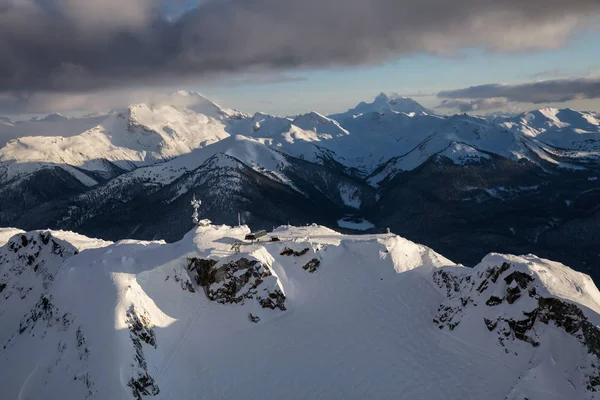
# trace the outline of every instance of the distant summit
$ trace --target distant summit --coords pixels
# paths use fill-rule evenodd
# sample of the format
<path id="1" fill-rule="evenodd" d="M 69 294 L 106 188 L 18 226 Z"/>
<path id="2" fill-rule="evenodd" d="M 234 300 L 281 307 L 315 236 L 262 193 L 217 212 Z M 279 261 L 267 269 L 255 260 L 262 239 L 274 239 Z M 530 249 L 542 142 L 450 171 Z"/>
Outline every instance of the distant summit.
<path id="1" fill-rule="evenodd" d="M 52 113 L 43 118 L 32 118 L 32 121 L 51 122 L 58 122 L 68 120 L 69 118 L 59 113 Z"/>
<path id="2" fill-rule="evenodd" d="M 228 117 L 238 113 L 233 110 L 222 107 L 204 96 L 197 92 L 186 90 L 180 90 L 172 94 L 170 101 L 174 106 L 186 108 L 195 112 L 196 113 L 205 115 L 216 119 L 220 119 Z"/>
<path id="3" fill-rule="evenodd" d="M 13 121 L 6 117 L 1 117 L 0 115 L 0 123 L 7 125 L 12 125 L 14 124 Z"/>
<path id="4" fill-rule="evenodd" d="M 357 115 L 374 112 L 381 113 L 389 111 L 410 114 L 429 114 L 431 112 L 417 102 L 412 99 L 407 97 L 403 97 L 396 93 L 380 93 L 371 103 L 361 102 L 355 108 L 351 109 L 344 113 L 330 115 L 330 118 L 340 121 L 350 118 Z"/>

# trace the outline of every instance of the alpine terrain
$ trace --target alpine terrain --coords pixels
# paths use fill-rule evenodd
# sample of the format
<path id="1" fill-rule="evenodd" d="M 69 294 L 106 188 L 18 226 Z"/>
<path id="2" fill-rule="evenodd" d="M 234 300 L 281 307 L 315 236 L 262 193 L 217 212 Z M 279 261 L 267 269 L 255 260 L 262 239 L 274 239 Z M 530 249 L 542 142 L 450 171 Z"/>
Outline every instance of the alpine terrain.
<path id="1" fill-rule="evenodd" d="M 458 265 L 434 251 L 393 234 L 344 235 L 322 226 L 281 226 L 257 242 L 240 242 L 250 231 L 247 226 L 204 225 L 191 230 L 178 242 L 124 240 L 113 243 L 64 231 L 0 229 L 0 386 L 5 399 L 260 399 L 269 398 L 484 399 L 597 399 L 600 381 L 600 293 L 590 277 L 559 263 L 532 256 L 489 254 L 472 269 Z"/>
<path id="2" fill-rule="evenodd" d="M 195 194 L 202 202 L 200 217 L 235 226 L 240 220 L 256 229 L 269 229 L 284 224 L 303 225 L 313 222 L 346 232 L 382 233 L 387 229 L 428 246 L 458 262 L 472 266 L 491 250 L 516 254 L 531 253 L 562 262 L 598 280 L 600 222 L 600 114 L 548 108 L 513 116 L 484 119 L 467 115 L 439 116 L 412 100 L 396 95 L 379 94 L 372 103 L 363 102 L 344 113 L 328 116 L 313 112 L 288 118 L 260 113 L 250 115 L 222 107 L 194 92 L 181 91 L 156 104 L 137 104 L 105 114 L 72 119 L 56 114 L 32 121 L 15 122 L 5 119 L 0 124 L 0 226 L 15 226 L 22 229 L 64 229 L 107 240 L 131 239 L 178 241 L 190 230 L 189 203 Z"/>

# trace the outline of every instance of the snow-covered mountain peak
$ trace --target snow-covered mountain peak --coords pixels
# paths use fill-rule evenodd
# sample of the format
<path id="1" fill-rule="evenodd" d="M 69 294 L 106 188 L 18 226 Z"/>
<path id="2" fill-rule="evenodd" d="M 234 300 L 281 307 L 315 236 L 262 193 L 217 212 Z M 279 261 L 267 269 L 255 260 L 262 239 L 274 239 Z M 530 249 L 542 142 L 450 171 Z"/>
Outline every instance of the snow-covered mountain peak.
<path id="1" fill-rule="evenodd" d="M 585 112 L 573 110 L 569 108 L 562 109 L 552 108 L 545 108 L 524 113 L 519 116 L 505 119 L 506 121 L 515 122 L 519 122 L 540 131 L 545 130 L 569 128 L 587 131 L 595 131 L 599 130 L 600 122 L 600 114 L 593 112 Z"/>
<path id="2" fill-rule="evenodd" d="M 40 119 L 36 118 L 32 119 L 32 121 L 47 122 L 56 122 L 68 120 L 69 118 L 59 113 L 52 113 Z"/>
<path id="3" fill-rule="evenodd" d="M 372 104 L 373 108 L 378 108 L 382 111 L 392 110 L 390 111 L 409 113 L 415 113 L 426 112 L 426 109 L 417 102 L 411 98 L 400 95 L 396 93 L 385 93 L 381 92 L 375 99 Z"/>
<path id="4" fill-rule="evenodd" d="M 211 103 L 213 114 L 198 113 L 188 108 L 165 104 L 149 105 L 141 103 L 131 105 L 122 111 L 99 119 L 99 124 L 76 135 L 68 137 L 53 136 L 22 137 L 6 144 L 0 151 L 0 165 L 5 167 L 1 180 L 8 181 L 48 166 L 57 166 L 64 169 L 88 186 L 96 184 L 96 178 L 87 177 L 81 172 L 76 172 L 72 167 L 81 168 L 94 173 L 111 174 L 114 168 L 129 170 L 137 166 L 146 165 L 188 153 L 194 149 L 204 147 L 229 136 L 227 129 L 227 115 Z M 33 123 L 39 125 L 51 124 L 55 122 L 40 121 Z M 77 120 L 69 120 L 62 123 L 70 123 L 77 124 Z"/>
<path id="5" fill-rule="evenodd" d="M 250 228 L 208 225 L 193 229 L 178 243 L 127 241 L 77 251 L 72 242 L 55 238 L 54 232 L 18 233 L 0 252 L 12 262 L 0 264 L 0 283 L 4 283 L 0 306 L 11 312 L 0 313 L 0 384 L 6 398 L 116 399 L 165 398 L 196 398 L 199 386 L 203 397 L 304 399 L 334 392 L 334 397 L 351 398 L 358 393 L 384 398 L 464 398 L 466 389 L 472 398 L 547 399 L 550 392 L 558 398 L 593 400 L 600 385 L 599 293 L 587 275 L 576 273 L 563 265 L 533 256 L 488 255 L 475 269 L 459 266 L 428 248 L 392 234 L 345 235 L 315 224 L 301 227 L 281 226 L 254 243 L 243 240 Z M 264 385 L 265 370 L 269 371 L 271 384 Z M 18 287 L 31 291 L 22 299 Z"/>
<path id="6" fill-rule="evenodd" d="M 389 111 L 411 115 L 426 114 L 430 113 L 427 109 L 412 99 L 406 97 L 402 97 L 396 94 L 389 94 L 381 93 L 371 103 L 361 102 L 355 108 L 351 109 L 344 113 L 331 115 L 330 117 L 342 123 L 346 120 L 351 118 L 356 115 L 374 113 L 384 113 Z"/>
<path id="7" fill-rule="evenodd" d="M 246 115 L 237 111 L 226 108 L 223 107 L 197 92 L 185 90 L 180 90 L 172 94 L 171 102 L 174 106 L 186 108 L 195 112 L 195 113 L 202 114 L 215 119 L 222 119 L 234 116 L 246 116 Z"/>
<path id="8" fill-rule="evenodd" d="M 562 151 L 575 151 L 580 153 L 570 153 L 576 156 L 584 154 L 580 152 L 597 153 L 600 149 L 600 114 L 593 112 L 583 112 L 570 109 L 544 108 L 524 113 L 516 117 L 502 118 L 495 121 L 500 125 L 540 142 L 542 146 L 549 145 Z M 549 150 L 552 152 L 557 150 Z"/>
<path id="9" fill-rule="evenodd" d="M 309 113 L 298 116 L 293 121 L 294 125 L 304 130 L 316 132 L 322 134 L 328 134 L 334 136 L 340 136 L 349 135 L 348 131 L 341 127 L 338 122 L 314 111 Z"/>

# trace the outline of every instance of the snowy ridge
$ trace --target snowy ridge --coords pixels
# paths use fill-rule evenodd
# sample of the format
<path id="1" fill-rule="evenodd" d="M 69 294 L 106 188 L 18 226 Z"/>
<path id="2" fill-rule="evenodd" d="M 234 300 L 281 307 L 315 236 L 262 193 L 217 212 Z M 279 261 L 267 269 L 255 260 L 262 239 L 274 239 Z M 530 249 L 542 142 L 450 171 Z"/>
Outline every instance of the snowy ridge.
<path id="1" fill-rule="evenodd" d="M 313 112 L 290 118 L 257 113 L 252 116 L 224 108 L 195 92 L 179 91 L 168 100 L 155 104 L 136 104 L 103 117 L 67 118 L 53 114 L 43 119 L 26 123 L 5 123 L 0 129 L 0 139 L 17 137 L 0 148 L 0 184 L 42 169 L 54 167 L 62 168 L 88 187 L 136 168 L 156 164 L 207 147 L 214 155 L 221 150 L 217 143 L 231 136 L 242 135 L 297 158 L 324 165 L 332 163 L 365 178 L 374 186 L 400 172 L 413 170 L 434 156 L 441 155 L 460 165 L 484 162 L 489 159 L 486 153 L 514 160 L 527 160 L 536 164 L 550 163 L 556 167 L 578 169 L 600 158 L 600 116 L 596 113 L 568 110 L 544 109 L 509 118 L 497 118 L 492 121 L 461 115 L 443 117 L 434 115 L 412 100 L 395 95 L 380 94 L 372 103 L 362 103 L 347 113 L 328 117 Z M 57 132 L 65 131 L 70 135 L 57 136 Z"/>
<path id="2" fill-rule="evenodd" d="M 108 116 L 101 120 L 99 124 L 79 134 L 71 136 L 25 136 L 8 142 L 0 151 L 0 184 L 49 166 L 60 166 L 71 172 L 67 167 L 76 167 L 87 171 L 108 173 L 112 172 L 111 164 L 126 170 L 170 159 L 216 142 L 229 136 L 226 130 L 227 118 L 237 115 L 230 110 L 223 109 L 196 94 L 185 94 L 195 97 L 189 108 L 165 104 L 152 105 L 140 104 L 132 105 L 125 110 Z M 61 119 L 51 118 L 35 121 L 39 124 L 61 122 L 68 123 Z M 181 104 L 181 94 L 173 98 L 173 102 Z M 90 186 L 97 182 L 83 182 Z M 76 119 L 72 125 L 79 124 Z"/>
<path id="3" fill-rule="evenodd" d="M 529 112 L 516 117 L 499 119 L 500 124 L 546 145 L 565 151 L 570 151 L 573 156 L 596 156 L 600 148 L 600 114 L 593 112 L 583 112 L 565 109 L 546 108 Z"/>
<path id="4" fill-rule="evenodd" d="M 492 353 L 502 353 L 514 363 L 524 369 L 518 379 L 507 394 L 506 399 L 539 398 L 595 398 L 594 394 L 600 385 L 598 362 L 600 354 L 600 330 L 597 326 L 600 321 L 600 293 L 589 276 L 574 271 L 561 264 L 541 259 L 532 255 L 519 257 L 491 254 L 473 269 L 444 268 L 434 273 L 434 279 L 441 289 L 445 290 L 448 298 L 439 308 L 434 322 L 443 331 L 449 331 L 462 340 L 468 341 L 479 350 L 493 348 Z M 474 335 L 483 325 L 490 335 Z"/>
<path id="5" fill-rule="evenodd" d="M 157 398 L 350 398 L 356 395 L 389 398 L 464 399 L 466 389 L 470 398 L 547 399 L 550 392 L 563 399 L 594 399 L 600 346 L 594 340 L 600 318 L 600 294 L 589 278 L 557 263 L 530 256 L 489 255 L 474 270 L 458 266 L 430 249 L 392 234 L 349 236 L 315 225 L 303 227 L 280 226 L 262 242 L 242 244 L 238 253 L 232 245 L 251 231 L 246 227 L 211 226 L 194 229 L 178 243 L 132 241 L 99 242 L 69 233 L 41 232 L 17 233 L 0 251 L 10 262 L 0 264 L 0 277 L 11 285 L 11 296 L 0 295 L 0 309 L 11 303 L 11 314 L 0 314 L 3 344 L 0 349 L 1 383 L 6 398 L 116 399 Z M 40 281 L 23 301 L 13 294 L 17 282 L 24 287 Z M 27 261 L 39 251 L 34 263 L 40 263 L 37 272 Z M 272 384 L 263 384 L 266 370 Z M 69 240 L 79 243 L 79 251 Z"/>

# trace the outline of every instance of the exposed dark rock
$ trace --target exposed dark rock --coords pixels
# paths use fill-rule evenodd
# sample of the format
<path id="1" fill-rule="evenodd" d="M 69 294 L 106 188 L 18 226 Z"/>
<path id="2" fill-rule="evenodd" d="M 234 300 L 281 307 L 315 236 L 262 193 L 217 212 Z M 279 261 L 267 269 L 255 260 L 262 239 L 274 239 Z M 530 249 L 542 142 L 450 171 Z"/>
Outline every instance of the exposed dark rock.
<path id="1" fill-rule="evenodd" d="M 70 313 L 65 313 L 61 315 L 49 298 L 45 296 L 41 296 L 40 300 L 36 304 L 26 317 L 20 323 L 18 333 L 22 334 L 28 331 L 31 333 L 38 321 L 45 322 L 45 326 L 49 328 L 53 326 L 58 326 L 58 329 L 65 332 L 70 326 L 73 319 Z"/>
<path id="2" fill-rule="evenodd" d="M 574 336 L 587 347 L 588 351 L 600 358 L 600 330 L 596 326 L 589 322 L 587 318 L 578 306 L 553 298 L 540 298 L 538 301 L 539 306 L 538 317 L 541 322 L 546 323 L 550 321 L 554 322 L 557 326 L 562 328 L 568 333 Z"/>
<path id="3" fill-rule="evenodd" d="M 497 325 L 497 321 L 493 321 L 486 318 L 484 318 L 484 321 L 489 331 L 493 331 L 496 327 Z"/>
<path id="4" fill-rule="evenodd" d="M 540 343 L 532 338 L 533 335 L 528 335 L 530 331 L 533 327 L 536 320 L 537 313 L 535 309 L 532 313 L 524 313 L 527 318 L 522 320 L 517 321 L 510 319 L 502 319 L 507 322 L 515 337 L 517 339 L 530 343 L 533 347 L 538 347 Z"/>
<path id="5" fill-rule="evenodd" d="M 520 271 L 513 271 L 507 275 L 502 283 L 498 283 L 499 277 L 511 267 L 506 262 L 501 268 L 491 268 L 482 273 L 477 273 L 477 279 L 483 279 L 476 284 L 473 280 L 467 281 L 466 277 L 455 276 L 450 269 L 443 269 L 433 274 L 434 280 L 440 288 L 445 288 L 449 300 L 439 306 L 438 312 L 433 321 L 440 329 L 447 327 L 450 331 L 457 327 L 471 302 L 476 306 L 476 301 L 464 301 L 466 294 L 472 291 L 483 292 L 492 282 L 502 286 L 506 285 L 506 300 L 509 305 L 513 305 L 527 290 L 528 295 L 537 300 L 537 307 L 530 311 L 523 311 L 523 318 L 509 318 L 505 316 L 500 316 L 493 318 L 484 318 L 485 327 L 491 332 L 496 332 L 500 344 L 505 347 L 505 352 L 509 353 L 507 346 L 511 340 L 518 340 L 526 342 L 537 348 L 540 344 L 536 328 L 538 321 L 544 324 L 552 323 L 574 337 L 587 349 L 589 353 L 600 359 L 600 329 L 589 321 L 579 306 L 556 298 L 548 297 L 539 297 L 539 292 L 536 287 L 531 285 L 535 280 L 531 275 Z M 583 367 L 592 369 L 594 373 L 587 375 L 588 381 L 588 389 L 595 392 L 600 384 L 600 360 L 596 360 Z M 487 306 L 499 305 L 504 300 L 496 296 L 492 296 L 486 302 Z"/>
<path id="6" fill-rule="evenodd" d="M 77 346 L 76 344 L 79 354 L 79 359 L 82 360 L 87 360 L 87 359 L 89 355 L 89 350 L 87 346 L 86 345 L 86 341 L 84 336 L 81 330 L 81 327 L 79 327 L 76 332 L 76 336 Z"/>
<path id="7" fill-rule="evenodd" d="M 276 291 L 270 292 L 268 297 L 263 299 L 259 300 L 259 304 L 264 308 L 268 308 L 273 309 L 278 308 L 282 311 L 286 310 L 284 303 L 286 299 L 285 295 L 279 290 L 274 290 Z"/>
<path id="8" fill-rule="evenodd" d="M 270 291 L 263 283 L 266 278 L 272 276 L 270 270 L 257 260 L 250 260 L 246 258 L 241 258 L 223 265 L 219 265 L 211 260 L 190 259 L 188 263 L 190 270 L 200 272 L 196 278 L 199 284 L 204 287 L 206 296 L 211 300 L 223 304 L 242 304 L 249 299 L 256 299 L 263 308 L 286 310 L 285 303 L 286 298 L 279 288 Z"/>
<path id="9" fill-rule="evenodd" d="M 452 293 L 456 293 L 460 291 L 460 279 L 453 274 L 448 272 L 443 269 L 438 269 L 440 270 L 435 271 L 433 275 L 434 282 L 441 288 L 446 288 L 447 296 L 450 297 Z"/>
<path id="10" fill-rule="evenodd" d="M 514 287 L 509 287 L 505 290 L 507 294 L 506 299 L 509 304 L 513 304 L 517 299 L 521 297 L 521 291 L 518 285 Z"/>
<path id="11" fill-rule="evenodd" d="M 154 379 L 149 375 L 142 342 L 146 343 L 155 348 L 157 347 L 153 327 L 149 320 L 143 313 L 139 314 L 133 306 L 126 311 L 126 322 L 130 331 L 130 335 L 135 351 L 134 359 L 136 370 L 134 370 L 134 376 L 130 378 L 127 384 L 132 390 L 133 396 L 138 400 L 142 400 L 142 396 L 153 396 L 158 395 L 160 391 L 158 386 Z"/>
<path id="12" fill-rule="evenodd" d="M 292 255 L 297 257 L 305 255 L 309 250 L 309 248 L 305 248 L 299 251 L 295 251 L 291 249 L 286 247 L 281 251 L 280 255 L 291 256 L 293 256 Z"/>
<path id="13" fill-rule="evenodd" d="M 506 283 L 510 285 L 513 281 L 516 281 L 519 286 L 523 289 L 527 288 L 528 284 L 534 281 L 534 278 L 527 274 L 519 271 L 515 271 L 510 274 L 504 279 Z"/>
<path id="14" fill-rule="evenodd" d="M 486 305 L 491 306 L 495 306 L 501 304 L 503 301 L 503 299 L 496 296 L 492 296 L 486 301 Z"/>
<path id="15" fill-rule="evenodd" d="M 214 275 L 211 275 L 212 267 L 217 264 L 216 260 L 207 259 L 189 258 L 188 261 L 188 270 L 197 272 L 196 279 L 198 284 L 203 287 L 214 283 Z"/>
<path id="16" fill-rule="evenodd" d="M 257 295 L 257 287 L 262 283 L 264 278 L 271 275 L 268 269 L 263 267 L 261 263 L 255 260 L 251 261 L 244 258 L 237 261 L 233 261 L 228 264 L 213 269 L 211 273 L 214 280 L 212 284 L 207 287 L 206 293 L 209 299 L 223 304 L 228 303 L 242 303 L 244 299 L 253 298 Z"/>
<path id="17" fill-rule="evenodd" d="M 194 286 L 190 280 L 188 276 L 182 278 L 175 268 L 174 271 L 173 278 L 176 283 L 180 283 L 182 289 L 189 292 L 193 293 L 197 292 Z M 165 281 L 167 281 L 170 277 L 170 276 L 166 276 Z"/>
<path id="18" fill-rule="evenodd" d="M 153 378 L 146 372 L 146 373 L 136 379 L 131 378 L 127 384 L 132 390 L 133 395 L 136 400 L 143 400 L 142 396 L 154 396 L 159 395 L 160 391 Z"/>
<path id="19" fill-rule="evenodd" d="M 310 273 L 313 273 L 317 271 L 320 265 L 320 261 L 317 259 L 315 258 L 311 260 L 306 264 L 302 267 L 302 268 Z"/>
<path id="20" fill-rule="evenodd" d="M 600 375 L 596 375 L 594 376 L 590 376 L 589 378 L 589 382 L 587 386 L 587 389 L 591 391 L 596 392 L 597 391 L 596 387 L 599 386 L 600 386 Z"/>
<path id="21" fill-rule="evenodd" d="M 494 268 L 490 271 L 490 275 L 489 275 L 492 282 L 495 283 L 502 273 L 506 271 L 510 268 L 510 264 L 506 262 L 504 262 L 500 268 Z"/>
<path id="22" fill-rule="evenodd" d="M 49 242 L 51 236 L 50 232 L 42 232 L 39 234 L 41 241 L 42 239 L 43 244 L 47 245 Z"/>
<path id="23" fill-rule="evenodd" d="M 132 305 L 126 312 L 127 319 L 126 321 L 130 330 L 131 334 L 146 343 L 156 348 L 156 341 L 155 336 L 152 325 L 148 319 L 145 315 L 138 315 L 138 314 Z"/>
<path id="24" fill-rule="evenodd" d="M 251 312 L 249 315 L 249 320 L 254 323 L 258 323 L 260 320 L 260 318 L 259 317 L 254 315 Z"/>
<path id="25" fill-rule="evenodd" d="M 449 306 L 442 305 L 439 306 L 438 311 L 437 318 L 434 318 L 433 321 L 441 330 L 446 326 L 451 330 L 452 330 L 459 325 L 460 321 L 453 322 L 453 319 L 457 312 L 457 308 Z"/>
<path id="26" fill-rule="evenodd" d="M 483 293 L 487 288 L 488 287 L 488 283 L 487 278 L 485 281 L 484 279 L 478 287 L 477 290 L 479 293 Z"/>

